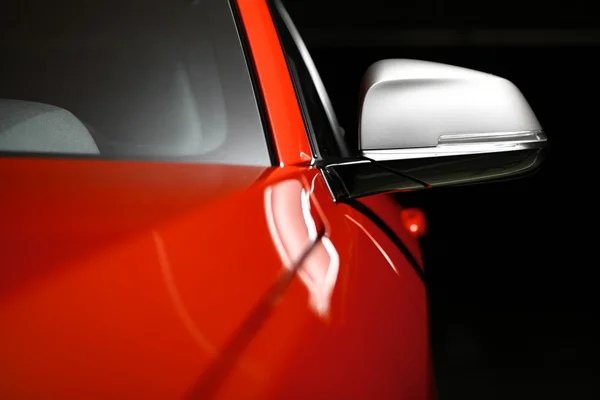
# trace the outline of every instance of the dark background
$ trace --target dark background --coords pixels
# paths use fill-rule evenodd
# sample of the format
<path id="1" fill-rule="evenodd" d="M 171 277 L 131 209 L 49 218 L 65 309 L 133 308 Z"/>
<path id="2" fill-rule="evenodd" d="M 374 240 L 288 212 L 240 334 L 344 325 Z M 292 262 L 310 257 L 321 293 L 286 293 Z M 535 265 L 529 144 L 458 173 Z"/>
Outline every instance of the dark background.
<path id="1" fill-rule="evenodd" d="M 550 157 L 540 172 L 529 178 L 503 183 L 403 194 L 398 197 L 404 205 L 422 207 L 428 216 L 429 232 L 423 240 L 430 305 L 432 346 L 440 399 L 481 398 L 600 398 L 598 358 L 600 349 L 595 270 L 599 264 L 593 252 L 597 235 L 595 182 L 600 84 L 600 15 L 590 1 L 520 1 L 422 0 L 349 2 L 345 1 L 289 0 L 285 2 L 318 66 L 340 120 L 347 131 L 357 129 L 358 90 L 362 75 L 371 63 L 384 58 L 412 58 L 449 63 L 503 76 L 514 82 L 526 96 L 545 129 L 551 145 Z"/>

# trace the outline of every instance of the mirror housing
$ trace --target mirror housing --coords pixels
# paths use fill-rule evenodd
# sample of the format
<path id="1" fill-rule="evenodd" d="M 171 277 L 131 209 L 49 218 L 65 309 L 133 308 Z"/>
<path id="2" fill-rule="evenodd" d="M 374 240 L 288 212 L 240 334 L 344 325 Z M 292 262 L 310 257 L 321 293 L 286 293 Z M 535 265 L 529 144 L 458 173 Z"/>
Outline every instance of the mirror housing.
<path id="1" fill-rule="evenodd" d="M 547 141 L 541 126 L 527 101 L 517 87 L 506 79 L 485 73 L 455 66 L 416 60 L 395 59 L 376 62 L 366 72 L 361 90 L 361 100 L 359 126 L 359 159 L 327 165 L 325 175 L 335 199 L 340 200 L 389 191 L 416 190 L 430 187 L 478 183 L 515 177 L 535 170 L 539 167 Z"/>

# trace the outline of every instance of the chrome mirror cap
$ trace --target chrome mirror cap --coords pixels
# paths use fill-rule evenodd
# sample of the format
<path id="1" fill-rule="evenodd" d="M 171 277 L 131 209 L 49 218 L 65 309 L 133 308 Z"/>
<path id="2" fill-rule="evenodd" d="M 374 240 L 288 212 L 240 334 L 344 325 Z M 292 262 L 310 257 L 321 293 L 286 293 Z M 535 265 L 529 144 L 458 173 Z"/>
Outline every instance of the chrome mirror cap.
<path id="1" fill-rule="evenodd" d="M 517 142 L 524 143 L 545 140 L 540 124 L 528 103 L 517 87 L 508 80 L 489 74 L 460 67 L 418 60 L 392 59 L 377 62 L 368 69 L 363 80 L 359 130 L 359 150 L 366 152 L 373 150 L 432 148 L 449 145 Z M 441 152 L 448 152 L 447 147 Z"/>

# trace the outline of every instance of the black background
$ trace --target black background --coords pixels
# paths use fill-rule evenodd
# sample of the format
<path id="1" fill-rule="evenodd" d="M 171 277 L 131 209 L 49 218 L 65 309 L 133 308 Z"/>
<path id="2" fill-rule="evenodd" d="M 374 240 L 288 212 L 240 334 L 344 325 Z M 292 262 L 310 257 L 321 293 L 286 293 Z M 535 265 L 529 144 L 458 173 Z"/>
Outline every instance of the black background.
<path id="1" fill-rule="evenodd" d="M 371 63 L 384 58 L 412 58 L 443 62 L 475 69 L 509 78 L 523 91 L 544 127 L 551 145 L 551 153 L 543 169 L 532 177 L 504 183 L 436 190 L 398 195 L 402 205 L 422 207 L 428 216 L 429 232 L 423 240 L 430 305 L 432 345 L 440 398 L 600 398 L 599 380 L 600 328 L 598 322 L 595 244 L 597 235 L 595 186 L 600 88 L 600 16 L 589 1 L 559 1 L 555 2 L 438 0 L 386 2 L 378 0 L 359 2 L 292 0 L 284 1 L 312 53 L 345 130 L 356 130 L 359 85 L 364 72 Z"/>

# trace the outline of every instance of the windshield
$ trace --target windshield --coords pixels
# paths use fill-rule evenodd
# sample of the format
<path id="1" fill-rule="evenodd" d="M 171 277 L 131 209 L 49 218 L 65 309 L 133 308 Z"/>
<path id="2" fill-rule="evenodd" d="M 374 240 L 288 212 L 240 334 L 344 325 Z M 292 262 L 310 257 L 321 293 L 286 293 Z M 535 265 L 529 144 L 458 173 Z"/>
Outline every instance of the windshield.
<path id="1" fill-rule="evenodd" d="M 252 84 L 229 2 L 221 0 L 189 0 L 17 1 L 3 2 L 3 11 L 0 16 L 2 71 L 0 75 L 0 152 L 92 155 L 101 158 L 173 160 L 256 165 L 270 165 L 269 155 Z"/>

